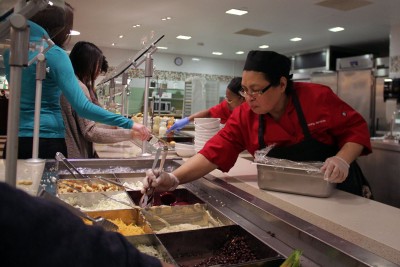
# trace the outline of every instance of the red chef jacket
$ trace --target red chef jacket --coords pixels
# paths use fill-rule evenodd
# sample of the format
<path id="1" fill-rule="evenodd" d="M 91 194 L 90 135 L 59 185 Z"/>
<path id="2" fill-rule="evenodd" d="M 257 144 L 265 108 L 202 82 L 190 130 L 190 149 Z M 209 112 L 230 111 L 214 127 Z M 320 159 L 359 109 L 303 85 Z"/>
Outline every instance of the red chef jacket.
<path id="1" fill-rule="evenodd" d="M 352 142 L 360 144 L 364 147 L 362 154 L 365 155 L 371 153 L 371 148 L 370 137 L 367 124 L 360 114 L 343 101 L 328 87 L 322 85 L 310 83 L 294 82 L 294 88 L 298 96 L 311 136 L 320 142 L 331 145 L 336 144 L 340 149 L 346 142 Z M 218 134 L 208 141 L 200 153 L 213 163 L 217 165 L 220 170 L 226 172 L 235 164 L 238 156 L 242 151 L 246 150 L 253 155 L 255 151 L 259 149 L 258 135 L 259 119 L 259 115 L 254 113 L 250 108 L 246 102 L 235 109 L 229 119 L 224 128 L 220 130 Z M 304 138 L 303 132 L 295 109 L 291 97 L 290 97 L 285 111 L 279 121 L 275 121 L 269 115 L 265 116 L 265 124 L 266 130 L 264 134 L 264 140 L 266 145 L 286 146 L 296 144 L 302 141 Z"/>
<path id="2" fill-rule="evenodd" d="M 222 102 L 210 108 L 209 110 L 211 117 L 215 118 L 219 118 L 221 119 L 220 123 L 223 124 L 225 124 L 227 120 L 228 120 L 232 113 L 233 112 L 229 109 L 228 104 L 226 100 L 223 100 Z"/>

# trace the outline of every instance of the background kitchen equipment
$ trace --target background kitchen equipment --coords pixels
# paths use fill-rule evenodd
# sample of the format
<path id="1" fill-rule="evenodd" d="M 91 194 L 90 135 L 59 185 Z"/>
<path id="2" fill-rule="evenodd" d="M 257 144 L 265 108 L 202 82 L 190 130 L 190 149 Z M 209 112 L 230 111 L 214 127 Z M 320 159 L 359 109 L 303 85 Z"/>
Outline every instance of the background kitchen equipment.
<path id="1" fill-rule="evenodd" d="M 375 123 L 373 118 L 375 109 L 375 101 L 373 101 L 374 90 L 373 83 L 374 78 L 373 75 L 373 71 L 374 63 L 372 54 L 368 54 L 362 56 L 350 57 L 337 59 L 336 67 L 338 72 L 338 96 L 362 115 L 367 122 L 371 133 L 374 133 L 374 125 Z"/>

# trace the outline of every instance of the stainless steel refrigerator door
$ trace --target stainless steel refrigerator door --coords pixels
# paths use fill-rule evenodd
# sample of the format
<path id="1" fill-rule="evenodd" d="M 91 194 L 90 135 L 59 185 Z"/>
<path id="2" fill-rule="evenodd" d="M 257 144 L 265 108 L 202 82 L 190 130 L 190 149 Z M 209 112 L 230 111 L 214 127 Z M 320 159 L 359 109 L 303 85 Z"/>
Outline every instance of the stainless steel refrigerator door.
<path id="1" fill-rule="evenodd" d="M 372 102 L 373 78 L 371 69 L 365 69 L 367 70 L 345 71 L 338 71 L 338 96 L 362 115 L 369 125 L 370 131 L 373 124 L 372 113 L 372 105 L 376 104 Z"/>
<path id="2" fill-rule="evenodd" d="M 311 82 L 314 83 L 321 84 L 330 87 L 335 94 L 337 94 L 338 81 L 337 72 L 332 72 L 330 73 L 316 73 L 311 74 Z"/>

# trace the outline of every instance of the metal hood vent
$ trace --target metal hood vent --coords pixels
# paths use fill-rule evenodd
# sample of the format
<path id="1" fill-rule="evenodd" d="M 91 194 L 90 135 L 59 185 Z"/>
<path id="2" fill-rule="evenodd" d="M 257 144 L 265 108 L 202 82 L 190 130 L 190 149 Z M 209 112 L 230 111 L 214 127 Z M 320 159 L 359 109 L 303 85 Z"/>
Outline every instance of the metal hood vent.
<path id="1" fill-rule="evenodd" d="M 342 11 L 347 11 L 359 8 L 373 3 L 371 1 L 363 0 L 327 0 L 316 3 L 316 5 L 323 6 L 329 8 L 331 8 Z"/>
<path id="2" fill-rule="evenodd" d="M 235 34 L 239 34 L 244 35 L 258 37 L 266 35 L 270 33 L 271 32 L 260 30 L 248 28 L 246 28 L 239 31 L 235 32 Z"/>

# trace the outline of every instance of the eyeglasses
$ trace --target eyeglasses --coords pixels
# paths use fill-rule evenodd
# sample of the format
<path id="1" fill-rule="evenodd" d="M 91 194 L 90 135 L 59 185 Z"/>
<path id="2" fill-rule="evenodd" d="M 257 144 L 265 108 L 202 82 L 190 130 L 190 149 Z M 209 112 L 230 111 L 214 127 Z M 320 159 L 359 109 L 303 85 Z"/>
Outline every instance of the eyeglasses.
<path id="1" fill-rule="evenodd" d="M 272 85 L 273 84 L 269 84 L 268 86 L 261 90 L 255 91 L 243 88 L 239 91 L 240 95 L 246 98 L 246 97 L 250 97 L 255 98 L 261 95 L 267 91 Z"/>

